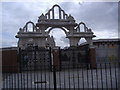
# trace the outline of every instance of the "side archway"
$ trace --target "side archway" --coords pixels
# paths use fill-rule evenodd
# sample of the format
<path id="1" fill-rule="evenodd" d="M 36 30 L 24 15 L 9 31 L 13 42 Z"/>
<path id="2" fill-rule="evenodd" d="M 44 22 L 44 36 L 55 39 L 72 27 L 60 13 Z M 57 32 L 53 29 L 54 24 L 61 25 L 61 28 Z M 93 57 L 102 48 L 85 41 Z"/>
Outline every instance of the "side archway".
<path id="1" fill-rule="evenodd" d="M 86 44 L 87 42 L 87 40 L 83 37 L 81 38 L 80 39 L 78 43 L 78 45 Z"/>

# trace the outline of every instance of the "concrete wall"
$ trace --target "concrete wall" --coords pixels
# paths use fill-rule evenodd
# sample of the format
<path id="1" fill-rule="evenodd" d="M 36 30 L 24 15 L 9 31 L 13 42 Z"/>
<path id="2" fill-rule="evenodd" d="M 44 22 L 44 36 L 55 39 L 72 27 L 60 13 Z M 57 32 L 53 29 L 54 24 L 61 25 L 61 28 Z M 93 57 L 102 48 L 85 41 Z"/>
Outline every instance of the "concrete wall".
<path id="1" fill-rule="evenodd" d="M 106 44 L 102 45 L 104 44 L 99 44 L 99 46 L 97 45 L 95 45 L 96 49 L 96 61 L 97 63 L 106 62 L 115 62 L 119 60 L 119 54 L 118 54 L 120 50 L 119 45 L 120 44 L 112 44 L 114 45 L 110 44 Z"/>

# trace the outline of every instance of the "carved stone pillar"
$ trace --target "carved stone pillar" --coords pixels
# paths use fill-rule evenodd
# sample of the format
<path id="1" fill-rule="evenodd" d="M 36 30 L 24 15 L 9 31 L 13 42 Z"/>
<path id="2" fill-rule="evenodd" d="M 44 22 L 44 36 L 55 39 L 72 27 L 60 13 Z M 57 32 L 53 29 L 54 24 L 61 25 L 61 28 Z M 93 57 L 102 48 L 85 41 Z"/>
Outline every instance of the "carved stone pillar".
<path id="1" fill-rule="evenodd" d="M 78 42 L 80 39 L 81 38 L 69 37 L 70 45 L 71 46 L 77 46 Z"/>
<path id="2" fill-rule="evenodd" d="M 46 43 L 46 37 L 41 37 L 43 38 L 39 38 L 38 41 L 38 47 L 45 47 Z"/>
<path id="3" fill-rule="evenodd" d="M 93 47 L 93 44 L 92 37 L 85 37 L 85 38 L 88 43 L 90 47 Z"/>
<path id="4" fill-rule="evenodd" d="M 42 35 L 45 35 L 45 26 L 41 26 L 40 28 Z"/>
<path id="5" fill-rule="evenodd" d="M 69 28 L 68 28 L 71 35 L 74 33 L 74 26 L 69 26 Z"/>

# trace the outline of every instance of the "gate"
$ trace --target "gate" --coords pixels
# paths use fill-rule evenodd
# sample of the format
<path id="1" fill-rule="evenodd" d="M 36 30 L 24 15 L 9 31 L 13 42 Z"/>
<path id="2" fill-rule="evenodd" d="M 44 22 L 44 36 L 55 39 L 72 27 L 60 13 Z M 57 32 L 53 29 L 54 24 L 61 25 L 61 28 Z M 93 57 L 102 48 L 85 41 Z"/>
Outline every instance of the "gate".
<path id="1" fill-rule="evenodd" d="M 19 53 L 20 57 L 19 55 L 20 59 L 19 63 L 20 61 L 20 69 L 23 70 L 35 70 L 40 69 L 41 66 L 42 69 L 50 69 L 51 63 L 51 48 L 47 49 L 43 48 L 38 48 L 37 46 L 35 47 L 29 47 L 23 50 L 19 50 L 20 52 L 19 51 L 20 55 Z M 37 67 L 38 65 L 39 67 Z"/>
<path id="2" fill-rule="evenodd" d="M 61 61 L 61 65 L 63 66 L 66 66 L 66 64 L 73 65 L 71 66 L 76 66 L 76 64 L 86 63 L 90 63 L 89 58 L 89 45 L 83 45 L 85 46 L 77 47 L 71 47 L 67 49 L 64 49 L 60 50 L 60 55 L 61 59 L 60 57 Z"/>
<path id="3" fill-rule="evenodd" d="M 37 90 L 41 90 L 41 89 L 43 90 L 45 89 L 52 90 L 66 89 L 70 90 L 71 89 L 79 90 L 79 89 L 88 89 L 89 87 L 90 89 L 115 89 L 115 90 L 118 89 L 118 70 L 119 70 L 119 66 L 118 65 L 120 64 L 117 62 L 117 63 L 98 63 L 96 68 L 93 69 L 93 68 L 88 67 L 86 68 L 86 66 L 90 66 L 91 65 L 91 63 L 88 63 L 88 60 L 86 64 L 86 61 L 84 61 L 85 60 L 86 60 L 85 57 L 84 58 L 82 57 L 82 59 L 77 58 L 77 55 L 80 55 L 78 53 L 79 50 L 78 49 L 74 49 L 74 51 L 73 51 L 73 48 L 69 50 L 68 48 L 68 51 L 60 50 L 60 61 L 61 64 L 53 65 L 51 57 L 52 58 L 51 52 L 53 51 L 51 49 L 42 49 L 43 48 L 33 47 L 33 48 L 29 48 L 25 50 L 20 50 L 19 55 L 20 55 L 20 65 L 16 66 L 13 67 L 13 66 L 8 66 L 7 67 L 5 66 L 5 68 L 7 68 L 11 70 L 11 68 L 19 68 L 20 69 L 19 72 L 6 72 L 6 73 L 3 73 L 3 90 L 9 89 L 8 90 L 11 89 L 11 90 L 16 90 L 16 89 L 24 90 L 24 89 L 37 89 Z M 66 58 L 67 55 L 69 55 L 71 59 L 68 59 L 68 60 L 71 60 L 68 62 L 65 63 L 66 60 L 65 59 L 70 58 L 68 57 Z M 83 54 L 82 50 L 80 53 L 83 55 L 87 55 L 87 53 L 85 53 Z M 60 65 L 60 66 L 62 69 L 59 70 L 57 69 L 58 68 L 58 65 Z M 79 61 L 79 60 L 83 60 L 83 61 Z M 87 48 L 85 49 L 86 52 Z M 69 55 L 70 52 L 72 53 Z M 67 54 L 67 52 L 69 52 L 68 54 Z M 66 53 L 66 55 L 64 55 Z M 75 58 L 77 58 L 76 60 Z M 73 65 L 72 63 L 74 63 Z M 83 48 L 80 48 L 83 49 Z M 64 60 L 61 60 L 64 59 Z"/>

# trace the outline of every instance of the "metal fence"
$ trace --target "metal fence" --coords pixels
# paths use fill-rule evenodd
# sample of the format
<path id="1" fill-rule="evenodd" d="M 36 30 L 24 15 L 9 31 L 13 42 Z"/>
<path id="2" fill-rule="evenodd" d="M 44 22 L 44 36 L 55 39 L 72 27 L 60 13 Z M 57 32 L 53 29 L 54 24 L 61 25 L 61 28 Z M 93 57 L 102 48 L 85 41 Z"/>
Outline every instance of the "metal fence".
<path id="1" fill-rule="evenodd" d="M 108 90 L 113 89 L 117 90 L 119 85 L 118 84 L 119 76 L 118 78 L 119 63 L 100 63 L 95 66 L 100 66 L 95 68 L 94 69 L 90 67 L 92 65 L 90 64 L 83 63 L 81 64 L 76 64 L 76 66 L 73 66 L 68 64 L 60 67 L 62 68 L 58 70 L 59 66 L 41 65 L 30 65 L 25 68 L 27 69 L 24 69 L 20 70 L 20 66 L 4 66 L 7 70 L 11 69 L 11 72 L 7 72 L 2 74 L 3 76 L 3 90 L 26 90 L 31 89 L 36 90 L 40 90 L 44 89 L 49 90 L 62 90 L 69 89 L 67 90 L 75 89 L 73 90 L 85 89 L 89 89 L 94 90 L 92 89 L 98 90 L 99 89 Z M 14 72 L 14 68 L 18 68 L 18 72 Z M 33 69 L 34 67 L 34 71 Z M 13 68 L 13 72 L 12 70 Z M 46 67 L 48 68 L 45 68 Z"/>

